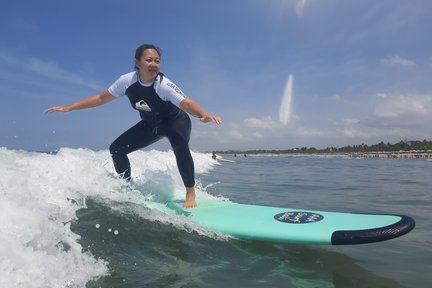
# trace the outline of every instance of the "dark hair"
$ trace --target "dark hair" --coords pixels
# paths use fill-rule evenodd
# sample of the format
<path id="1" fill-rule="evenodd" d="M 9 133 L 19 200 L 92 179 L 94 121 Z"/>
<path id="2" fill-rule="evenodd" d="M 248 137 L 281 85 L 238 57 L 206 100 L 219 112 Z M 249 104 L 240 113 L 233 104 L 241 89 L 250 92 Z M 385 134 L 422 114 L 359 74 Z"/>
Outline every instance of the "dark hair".
<path id="1" fill-rule="evenodd" d="M 144 51 L 148 49 L 152 49 L 156 50 L 160 58 L 162 57 L 162 52 L 160 48 L 154 45 L 150 44 L 142 44 L 136 49 L 135 54 L 135 60 L 137 60 L 139 61 Z M 139 70 L 139 69 L 135 64 L 135 70 Z"/>

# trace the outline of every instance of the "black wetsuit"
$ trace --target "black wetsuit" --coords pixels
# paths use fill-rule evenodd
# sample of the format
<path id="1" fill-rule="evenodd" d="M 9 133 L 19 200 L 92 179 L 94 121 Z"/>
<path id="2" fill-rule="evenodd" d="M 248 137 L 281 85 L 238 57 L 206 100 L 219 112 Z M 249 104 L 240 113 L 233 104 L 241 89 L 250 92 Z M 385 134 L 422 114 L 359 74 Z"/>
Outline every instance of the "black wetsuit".
<path id="1" fill-rule="evenodd" d="M 164 78 L 161 74 L 151 86 L 144 86 L 137 78 L 137 82 L 128 78 L 131 85 L 128 85 L 124 93 L 128 97 L 133 108 L 139 112 L 142 120 L 118 137 L 110 146 L 110 150 L 116 171 L 126 179 L 130 179 L 131 175 L 131 169 L 129 160 L 127 154 L 145 147 L 165 137 L 169 140 L 175 155 L 179 171 L 185 187 L 192 187 L 195 185 L 194 172 L 194 165 L 188 144 L 190 139 L 191 127 L 191 121 L 188 115 L 171 102 L 161 98 L 156 91 L 155 84 L 160 85 Z M 109 89 L 110 93 L 114 95 L 116 88 Z M 182 94 L 180 90 L 170 82 L 167 83 L 170 84 Z"/>

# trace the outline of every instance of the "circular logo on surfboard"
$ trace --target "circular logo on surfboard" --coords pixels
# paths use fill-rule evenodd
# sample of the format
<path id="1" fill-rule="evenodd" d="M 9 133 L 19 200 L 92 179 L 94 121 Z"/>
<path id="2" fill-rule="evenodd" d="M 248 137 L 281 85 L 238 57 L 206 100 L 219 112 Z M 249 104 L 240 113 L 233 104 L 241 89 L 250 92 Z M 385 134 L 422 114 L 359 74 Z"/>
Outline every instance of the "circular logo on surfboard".
<path id="1" fill-rule="evenodd" d="M 287 212 L 276 214 L 273 218 L 281 222 L 295 224 L 301 224 L 314 223 L 320 221 L 325 217 L 320 214 L 311 212 L 295 211 L 297 212 Z"/>

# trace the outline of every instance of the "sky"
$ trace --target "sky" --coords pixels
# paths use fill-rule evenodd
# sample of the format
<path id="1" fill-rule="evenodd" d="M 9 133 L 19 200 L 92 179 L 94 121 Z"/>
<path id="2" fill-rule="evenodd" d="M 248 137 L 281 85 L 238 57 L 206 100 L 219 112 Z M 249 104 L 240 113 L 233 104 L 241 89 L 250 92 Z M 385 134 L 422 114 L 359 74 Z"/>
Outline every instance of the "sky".
<path id="1" fill-rule="evenodd" d="M 268 149 L 289 149 L 303 147 L 323 148 L 384 142 L 396 143 L 402 140 L 432 140 L 432 0 L 362 0 L 224 0 L 214 1 L 192 0 L 177 0 L 31 1 L 4 1 L 0 13 L 0 147 L 33 151 L 52 151 L 65 147 L 106 150 L 113 140 L 139 120 L 139 114 L 132 109 L 126 97 L 94 109 L 43 115 L 43 111 L 52 106 L 67 105 L 106 90 L 120 75 L 133 71 L 134 50 L 143 43 L 151 43 L 163 48 L 161 71 L 187 95 L 211 114 L 220 115 L 223 125 L 202 124 L 194 117 L 190 146 L 193 151 Z M 161 141 L 148 149 L 169 150 L 168 141 Z"/>

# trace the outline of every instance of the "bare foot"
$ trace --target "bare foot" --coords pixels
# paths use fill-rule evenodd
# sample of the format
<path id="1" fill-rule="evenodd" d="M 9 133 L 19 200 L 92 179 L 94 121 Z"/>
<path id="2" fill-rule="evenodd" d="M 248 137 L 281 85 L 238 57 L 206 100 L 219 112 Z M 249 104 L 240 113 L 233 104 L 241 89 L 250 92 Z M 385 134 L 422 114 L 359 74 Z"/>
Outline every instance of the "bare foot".
<path id="1" fill-rule="evenodd" d="M 184 204 L 183 207 L 188 209 L 197 207 L 195 200 L 196 197 L 194 187 L 186 187 L 186 199 Z"/>

